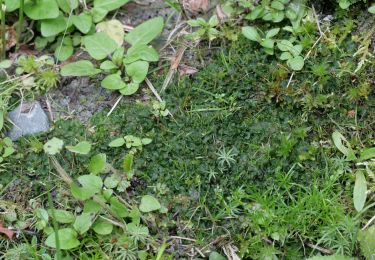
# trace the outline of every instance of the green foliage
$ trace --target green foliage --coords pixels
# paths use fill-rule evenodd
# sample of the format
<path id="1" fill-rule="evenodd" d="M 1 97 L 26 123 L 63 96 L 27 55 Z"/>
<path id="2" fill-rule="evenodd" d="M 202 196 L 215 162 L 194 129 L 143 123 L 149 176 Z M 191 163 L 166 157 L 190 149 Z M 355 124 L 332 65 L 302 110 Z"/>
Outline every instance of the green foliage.
<path id="1" fill-rule="evenodd" d="M 220 36 L 221 32 L 215 28 L 219 25 L 219 20 L 217 16 L 218 15 L 213 15 L 207 22 L 202 18 L 198 18 L 194 20 L 190 20 L 187 22 L 190 26 L 194 28 L 198 28 L 196 31 L 188 35 L 187 38 L 193 40 L 201 40 L 207 37 L 210 42 Z"/>
<path id="2" fill-rule="evenodd" d="M 360 247 L 363 254 L 366 258 L 367 259 L 371 259 L 375 254 L 375 226 L 372 226 L 366 230 L 362 230 L 359 232 L 358 239 L 360 243 Z"/>
<path id="3" fill-rule="evenodd" d="M 159 60 L 159 56 L 153 47 L 147 45 L 159 35 L 164 27 L 162 17 L 156 17 L 145 22 L 133 29 L 130 33 L 126 35 L 125 40 L 132 45 L 125 55 L 125 50 L 116 43 L 114 39 L 104 32 L 97 33 L 84 37 L 83 41 L 87 51 L 94 59 L 101 60 L 112 54 L 112 60 L 106 60 L 101 63 L 100 69 L 96 69 L 92 63 L 88 61 L 80 61 L 68 64 L 63 67 L 61 71 L 61 76 L 90 76 L 95 75 L 101 72 L 108 74 L 101 83 L 102 87 L 111 90 L 117 90 L 123 95 L 132 95 L 139 89 L 139 85 L 144 81 L 148 73 L 149 67 L 149 62 L 155 61 Z"/>
<path id="4" fill-rule="evenodd" d="M 139 210 L 142 212 L 147 213 L 153 211 L 158 210 L 162 207 L 161 206 L 158 200 L 154 197 L 149 195 L 146 195 L 142 197 L 140 207 L 139 205 Z"/>
<path id="5" fill-rule="evenodd" d="M 65 146 L 67 147 L 65 148 L 74 153 L 85 155 L 89 153 L 91 149 L 91 145 L 90 143 L 86 141 L 81 141 L 83 142 L 80 142 L 74 146 Z"/>
<path id="6" fill-rule="evenodd" d="M 366 202 L 368 189 L 367 188 L 367 183 L 365 175 L 366 171 L 371 177 L 373 175 L 371 170 L 368 164 L 364 161 L 367 161 L 375 157 L 375 148 L 369 148 L 358 151 L 359 156 L 359 160 L 357 157 L 351 147 L 350 144 L 344 136 L 340 133 L 336 131 L 332 135 L 334 143 L 338 150 L 346 156 L 346 160 L 351 161 L 358 161 L 357 166 L 355 173 L 356 179 L 355 177 L 355 182 L 353 194 L 353 200 L 355 209 L 359 212 L 364 208 Z M 365 169 L 361 168 L 361 166 L 365 166 Z"/>
<path id="7" fill-rule="evenodd" d="M 272 28 L 265 32 L 263 32 L 258 28 L 251 26 L 246 26 L 242 27 L 242 34 L 247 38 L 252 41 L 258 42 L 264 49 L 265 53 L 270 55 L 274 55 L 275 42 L 278 48 L 282 52 L 280 56 L 280 60 L 286 60 L 289 67 L 295 71 L 300 71 L 304 66 L 304 59 L 301 55 L 303 48 L 301 44 L 293 44 L 296 39 L 295 35 L 303 35 L 305 32 L 301 24 L 301 20 L 307 15 L 307 12 L 303 1 L 297 0 L 292 1 L 286 0 L 274 0 L 270 2 L 264 1 L 260 4 L 252 9 L 252 10 L 245 18 L 251 21 L 262 19 L 266 24 L 273 23 L 279 23 L 284 20 L 288 20 L 292 26 L 285 26 L 281 29 L 286 32 L 290 32 L 294 35 L 289 39 L 276 40 L 272 38 L 280 32 L 280 28 Z"/>

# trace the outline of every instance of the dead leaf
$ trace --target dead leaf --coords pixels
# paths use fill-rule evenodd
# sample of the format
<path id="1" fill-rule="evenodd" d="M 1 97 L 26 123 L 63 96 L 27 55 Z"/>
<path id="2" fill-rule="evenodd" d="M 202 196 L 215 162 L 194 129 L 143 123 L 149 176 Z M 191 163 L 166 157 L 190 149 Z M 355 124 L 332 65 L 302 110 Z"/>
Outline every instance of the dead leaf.
<path id="1" fill-rule="evenodd" d="M 6 235 L 10 240 L 12 240 L 15 233 L 15 232 L 9 229 L 2 226 L 3 225 L 0 221 L 0 235 L 1 233 Z"/>
<path id="2" fill-rule="evenodd" d="M 14 27 L 7 27 L 6 30 L 6 35 L 5 33 L 6 41 L 6 50 L 8 50 L 17 44 L 17 38 L 16 29 L 15 31 Z"/>
<path id="3" fill-rule="evenodd" d="M 182 3 L 184 10 L 193 13 L 197 13 L 201 11 L 207 11 L 209 6 L 209 0 L 182 0 Z"/>
<path id="4" fill-rule="evenodd" d="M 122 46 L 124 39 L 125 34 L 124 29 L 122 23 L 118 20 L 113 19 L 115 20 L 111 20 L 103 22 L 102 22 L 96 25 L 96 28 L 98 32 L 104 32 L 117 43 L 119 47 Z"/>
<path id="5" fill-rule="evenodd" d="M 182 64 L 179 66 L 179 70 L 180 76 L 189 75 L 193 75 L 198 72 L 198 69 L 195 68 L 187 65 Z"/>

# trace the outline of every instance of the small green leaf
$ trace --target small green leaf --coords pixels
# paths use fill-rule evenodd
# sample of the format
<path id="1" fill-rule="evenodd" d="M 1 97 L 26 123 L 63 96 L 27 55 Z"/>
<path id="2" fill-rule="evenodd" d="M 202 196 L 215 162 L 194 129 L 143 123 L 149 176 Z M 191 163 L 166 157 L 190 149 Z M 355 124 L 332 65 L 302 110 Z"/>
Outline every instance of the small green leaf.
<path id="1" fill-rule="evenodd" d="M 157 210 L 158 210 L 162 207 L 161 206 L 158 200 L 154 197 L 150 195 L 146 195 L 142 197 L 140 207 L 139 205 L 139 210 L 142 212 L 146 213 L 151 212 Z"/>
<path id="2" fill-rule="evenodd" d="M 164 26 L 164 22 L 162 17 L 157 17 L 149 20 L 139 25 L 132 30 L 125 37 L 125 41 L 131 44 L 131 45 L 146 44 L 150 43 L 153 40 L 162 32 Z"/>
<path id="3" fill-rule="evenodd" d="M 151 143 L 152 141 L 152 139 L 148 138 L 142 138 L 141 141 L 143 145 L 147 145 Z"/>
<path id="4" fill-rule="evenodd" d="M 73 226 L 76 231 L 81 235 L 87 232 L 90 228 L 92 224 L 92 219 L 90 214 L 86 213 L 82 213 L 79 217 L 78 215 Z"/>
<path id="5" fill-rule="evenodd" d="M 116 74 L 112 74 L 105 77 L 101 83 L 101 86 L 104 88 L 111 90 L 118 90 L 126 87 L 126 85 L 119 74 L 115 73 Z"/>
<path id="6" fill-rule="evenodd" d="M 56 2 L 57 1 L 45 0 L 37 0 L 33 1 L 25 1 L 24 7 L 24 11 L 27 16 L 33 20 L 37 20 L 52 19 L 57 18 L 59 15 L 59 8 Z"/>
<path id="7" fill-rule="evenodd" d="M 339 0 L 339 6 L 343 9 L 347 9 L 350 5 L 351 4 L 349 0 Z"/>
<path id="8" fill-rule="evenodd" d="M 77 238 L 77 234 L 74 229 L 68 228 L 64 228 L 57 231 L 58 237 L 59 239 L 60 249 L 65 250 L 66 250 L 72 249 L 77 247 L 81 244 L 80 243 Z M 56 234 L 57 233 L 53 232 L 47 238 L 45 242 L 46 245 L 52 248 L 56 248 Z"/>
<path id="9" fill-rule="evenodd" d="M 155 49 L 149 46 L 141 44 L 132 47 L 128 49 L 126 57 L 124 59 L 124 63 L 127 64 L 140 60 L 148 61 L 151 62 L 158 61 L 159 59 L 159 55 Z"/>
<path id="10" fill-rule="evenodd" d="M 95 23 L 99 23 L 100 22 L 107 16 L 108 12 L 108 11 L 102 8 L 95 7 L 91 9 L 91 14 L 93 18 L 93 22 Z"/>
<path id="11" fill-rule="evenodd" d="M 109 37 L 117 43 L 118 47 L 120 47 L 123 45 L 125 33 L 124 30 L 123 25 L 119 20 L 113 19 L 112 20 L 104 21 L 96 25 L 96 29 L 97 31 L 106 33 Z"/>
<path id="12" fill-rule="evenodd" d="M 74 183 L 71 184 L 71 191 L 73 196 L 77 199 L 82 200 L 86 200 L 90 198 L 101 191 L 103 184 L 102 180 L 100 177 L 93 175 L 83 175 L 77 178 L 78 182 L 81 186 L 81 187 Z"/>
<path id="13" fill-rule="evenodd" d="M 128 84 L 127 84 L 125 88 L 119 90 L 120 93 L 125 96 L 134 94 L 135 93 L 136 93 L 139 88 L 139 83 L 136 83 L 132 82 Z"/>
<path id="14" fill-rule="evenodd" d="M 58 5 L 62 11 L 63 9 L 63 11 L 68 14 L 73 10 L 75 10 L 78 6 L 78 0 L 57 0 Z"/>
<path id="15" fill-rule="evenodd" d="M 375 147 L 371 148 L 369 148 L 362 151 L 360 155 L 360 160 L 363 161 L 368 160 L 372 158 L 375 158 Z"/>
<path id="16" fill-rule="evenodd" d="M 276 28 L 272 29 L 268 31 L 267 30 L 266 37 L 267 38 L 271 38 L 278 34 L 280 30 L 280 28 Z"/>
<path id="17" fill-rule="evenodd" d="M 101 70 L 94 68 L 94 66 L 90 61 L 86 60 L 81 60 L 76 62 L 70 63 L 62 67 L 61 72 L 60 72 L 62 76 L 74 76 L 78 77 L 83 76 L 92 76 L 97 74 L 101 72 Z"/>
<path id="18" fill-rule="evenodd" d="M 60 223 L 66 224 L 71 223 L 75 221 L 75 218 L 73 214 L 72 213 L 65 210 L 54 209 L 53 212 L 50 210 L 48 211 L 50 216 L 55 218 L 56 221 Z"/>
<path id="19" fill-rule="evenodd" d="M 1 61 L 0 64 L 0 68 L 3 69 L 7 69 L 11 67 L 12 65 L 12 61 L 8 59 Z"/>
<path id="20" fill-rule="evenodd" d="M 274 0 L 273 2 L 272 0 L 271 7 L 277 10 L 281 10 L 280 11 L 284 10 L 285 7 L 284 4 L 277 0 Z"/>
<path id="21" fill-rule="evenodd" d="M 88 213 L 97 214 L 102 208 L 100 204 L 92 200 L 89 200 L 85 202 L 83 210 L 84 213 Z"/>
<path id="22" fill-rule="evenodd" d="M 251 26 L 244 26 L 246 27 L 242 27 L 242 34 L 247 38 L 250 40 L 258 42 L 262 41 L 261 40 L 261 38 L 256 28 Z"/>
<path id="23" fill-rule="evenodd" d="M 146 77 L 148 73 L 149 65 L 149 63 L 145 61 L 137 61 L 135 62 L 130 64 L 126 66 L 126 72 L 132 79 L 134 83 L 141 83 Z"/>
<path id="24" fill-rule="evenodd" d="M 354 206 L 357 211 L 360 212 L 363 208 L 365 204 L 367 195 L 367 182 L 363 172 L 361 171 L 357 171 L 353 195 Z"/>
<path id="25" fill-rule="evenodd" d="M 275 10 L 271 12 L 272 17 L 272 21 L 275 23 L 281 22 L 285 18 L 284 11 L 277 11 Z"/>
<path id="26" fill-rule="evenodd" d="M 106 235 L 111 234 L 113 229 L 113 225 L 108 221 L 100 217 L 95 221 L 95 222 L 92 228 L 97 234 L 102 235 Z"/>
<path id="27" fill-rule="evenodd" d="M 20 1 L 10 0 L 5 0 L 6 11 L 9 12 L 11 12 L 17 10 L 20 6 Z"/>
<path id="28" fill-rule="evenodd" d="M 120 182 L 120 178 L 115 175 L 111 175 L 113 176 L 106 177 L 104 181 L 104 183 L 105 187 L 109 189 L 113 189 L 113 188 L 117 187 L 118 183 Z"/>
<path id="29" fill-rule="evenodd" d="M 292 48 L 293 50 L 293 45 L 290 41 L 286 40 L 283 40 L 279 42 L 278 41 L 277 45 L 280 50 L 284 52 L 289 51 L 290 53 Z"/>
<path id="30" fill-rule="evenodd" d="M 130 1 L 131 0 L 94 0 L 94 7 L 97 8 L 103 9 L 109 12 L 110 11 L 112 11 L 118 9 Z"/>
<path id="31" fill-rule="evenodd" d="M 90 56 L 97 60 L 101 60 L 105 58 L 113 52 L 118 48 L 117 43 L 106 34 L 107 33 L 101 32 L 99 32 L 89 36 L 85 36 L 83 40 L 84 45 Z"/>
<path id="32" fill-rule="evenodd" d="M 372 5 L 369 9 L 368 7 L 368 11 L 373 14 L 375 14 L 375 5 Z"/>
<path id="33" fill-rule="evenodd" d="M 57 60 L 58 59 L 60 61 L 64 61 L 68 59 L 73 54 L 74 50 L 73 46 L 69 45 L 62 45 L 57 47 L 54 54 Z"/>
<path id="34" fill-rule="evenodd" d="M 288 60 L 293 58 L 293 56 L 288 52 L 284 52 L 280 55 L 280 59 L 283 60 Z"/>
<path id="35" fill-rule="evenodd" d="M 304 61 L 303 57 L 299 56 L 297 56 L 293 58 L 288 60 L 287 63 L 290 68 L 295 71 L 299 71 L 302 70 L 302 69 L 304 65 Z"/>
<path id="36" fill-rule="evenodd" d="M 51 155 L 55 155 L 61 151 L 63 147 L 64 142 L 62 140 L 55 137 L 54 137 L 46 143 L 44 144 L 43 148 L 46 154 Z"/>
<path id="37" fill-rule="evenodd" d="M 217 16 L 218 15 L 214 15 L 209 19 L 208 24 L 209 26 L 214 27 L 218 25 L 219 24 L 219 20 Z"/>
<path id="38" fill-rule="evenodd" d="M 265 9 L 263 6 L 259 5 L 257 6 L 252 10 L 250 14 L 246 16 L 246 19 L 254 20 L 258 18 L 259 18 L 264 15 Z"/>
<path id="39" fill-rule="evenodd" d="M 126 155 L 123 161 L 123 170 L 127 173 L 131 172 L 133 168 L 133 164 L 134 156 L 132 153 L 130 153 Z"/>
<path id="40" fill-rule="evenodd" d="M 332 134 L 332 138 L 337 149 L 344 154 L 347 158 L 347 160 L 351 161 L 356 159 L 354 152 L 350 146 L 349 142 L 346 139 L 340 132 L 336 131 Z M 347 145 L 346 147 L 343 143 L 344 141 Z"/>
<path id="41" fill-rule="evenodd" d="M 122 137 L 120 138 L 114 139 L 114 140 L 110 142 L 108 146 L 111 147 L 120 147 L 124 145 L 125 143 L 124 137 L 123 139 Z"/>
<path id="42" fill-rule="evenodd" d="M 97 174 L 101 173 L 105 170 L 106 166 L 106 155 L 102 153 L 96 155 L 91 158 L 88 168 L 89 172 L 96 175 Z"/>
<path id="43" fill-rule="evenodd" d="M 90 143 L 86 141 L 81 141 L 83 142 L 79 142 L 77 145 L 73 146 L 66 146 L 67 149 L 72 152 L 79 154 L 85 155 L 89 153 L 91 149 L 91 145 Z"/>
<path id="44" fill-rule="evenodd" d="M 87 12 L 84 12 L 77 16 L 75 15 L 71 16 L 72 22 L 77 29 L 84 34 L 88 33 L 90 31 L 92 24 L 92 18 L 91 14 Z"/>
<path id="45" fill-rule="evenodd" d="M 120 47 L 122 48 L 118 48 L 113 54 L 112 57 L 112 61 L 115 65 L 120 66 L 122 65 L 124 54 L 125 51 L 123 47 Z M 130 47 L 129 49 L 131 49 Z"/>
<path id="46" fill-rule="evenodd" d="M 358 239 L 360 246 L 361 251 L 363 255 L 366 259 L 372 259 L 375 254 L 375 225 L 371 225 L 367 230 L 359 230 L 358 235 Z"/>
<path id="47" fill-rule="evenodd" d="M 67 28 L 66 18 L 62 15 L 56 18 L 52 19 L 50 19 L 42 20 L 41 25 L 41 33 L 43 37 L 49 37 L 57 35 L 62 32 Z"/>
<path id="48" fill-rule="evenodd" d="M 101 63 L 100 68 L 100 69 L 105 70 L 111 70 L 119 68 L 111 61 L 107 60 L 105 60 L 105 61 Z"/>
<path id="49" fill-rule="evenodd" d="M 290 51 L 293 55 L 295 57 L 301 54 L 303 47 L 300 45 L 294 45 L 293 48 L 290 49 Z"/>
<path id="50" fill-rule="evenodd" d="M 123 218 L 128 216 L 129 212 L 125 205 L 119 201 L 120 200 L 115 197 L 111 197 L 110 202 L 110 208 L 119 216 L 117 217 Z"/>
<path id="51" fill-rule="evenodd" d="M 262 40 L 260 44 L 262 44 L 260 45 L 268 49 L 273 49 L 274 47 L 274 45 L 275 41 L 271 39 L 266 39 Z"/>
<path id="52" fill-rule="evenodd" d="M 289 7 L 286 11 L 286 17 L 291 20 L 294 20 L 298 18 L 297 14 L 290 8 Z"/>

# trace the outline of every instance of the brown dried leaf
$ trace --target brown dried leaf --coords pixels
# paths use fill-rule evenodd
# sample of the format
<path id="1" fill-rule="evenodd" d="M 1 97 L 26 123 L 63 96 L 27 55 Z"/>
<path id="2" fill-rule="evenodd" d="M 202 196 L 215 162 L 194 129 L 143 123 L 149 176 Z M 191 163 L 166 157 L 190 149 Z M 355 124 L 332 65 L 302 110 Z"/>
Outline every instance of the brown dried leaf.
<path id="1" fill-rule="evenodd" d="M 16 29 L 15 31 L 14 27 L 7 27 L 6 30 L 6 50 L 8 50 L 14 46 L 15 46 L 17 42 L 17 38 Z"/>
<path id="2" fill-rule="evenodd" d="M 179 72 L 180 76 L 189 75 L 193 75 L 198 72 L 198 69 L 195 68 L 187 65 L 181 64 L 179 67 Z"/>
<path id="3" fill-rule="evenodd" d="M 15 233 L 13 233 L 15 232 L 11 230 L 2 226 L 2 224 L 0 221 L 0 234 L 5 234 L 11 241 Z"/>
<path id="4" fill-rule="evenodd" d="M 184 10 L 193 13 L 197 13 L 201 11 L 207 11 L 209 6 L 209 0 L 182 0 L 182 3 Z"/>

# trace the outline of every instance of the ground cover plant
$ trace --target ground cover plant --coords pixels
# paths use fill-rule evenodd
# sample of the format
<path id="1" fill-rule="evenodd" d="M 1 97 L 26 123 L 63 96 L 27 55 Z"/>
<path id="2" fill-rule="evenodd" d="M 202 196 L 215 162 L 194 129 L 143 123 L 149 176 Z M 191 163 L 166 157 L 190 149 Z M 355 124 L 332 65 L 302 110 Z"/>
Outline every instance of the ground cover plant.
<path id="1" fill-rule="evenodd" d="M 14 26 L 2 31 L 8 42 L 1 47 L 7 56 L 0 64 L 2 70 L 0 124 L 2 131 L 0 146 L 0 259 L 346 259 L 371 259 L 375 256 L 374 195 L 375 148 L 374 37 L 374 6 L 364 1 L 332 1 L 328 7 L 321 1 L 276 0 L 268 1 L 232 0 L 220 2 L 198 1 L 165 1 L 170 10 L 182 15 L 161 46 L 156 44 L 169 21 L 158 14 L 130 28 L 115 16 L 133 3 L 124 0 L 104 1 L 63 1 L 57 0 L 4 1 L 6 11 L 1 20 L 15 22 Z M 7 113 L 20 103 L 51 93 L 57 88 L 64 88 L 64 80 L 89 76 L 96 86 L 112 91 L 113 103 L 86 122 L 80 121 L 77 115 L 54 120 L 50 131 L 12 141 L 5 134 L 13 127 Z M 10 44 L 12 31 L 16 35 L 14 44 Z M 30 42 L 40 52 L 31 52 Z M 167 52 L 169 44 L 173 54 Z"/>

